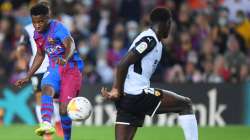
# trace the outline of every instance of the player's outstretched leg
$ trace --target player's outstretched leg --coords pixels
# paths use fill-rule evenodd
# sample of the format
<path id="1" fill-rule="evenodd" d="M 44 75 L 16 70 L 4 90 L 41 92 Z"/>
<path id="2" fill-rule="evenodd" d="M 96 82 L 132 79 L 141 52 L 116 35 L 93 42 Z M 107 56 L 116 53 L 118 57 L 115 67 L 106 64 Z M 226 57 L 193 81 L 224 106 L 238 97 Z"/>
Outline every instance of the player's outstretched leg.
<path id="1" fill-rule="evenodd" d="M 137 129 L 138 128 L 133 126 L 121 124 L 116 124 L 115 127 L 115 136 L 116 140 L 133 140 L 133 138 L 136 132 Z"/>
<path id="2" fill-rule="evenodd" d="M 198 140 L 198 130 L 196 118 L 193 112 L 191 99 L 183 96 L 182 96 L 170 91 L 158 89 L 155 89 L 163 93 L 162 95 L 161 104 L 158 110 L 158 113 L 167 113 L 172 112 L 179 113 L 178 121 L 184 132 L 185 138 L 185 140 Z"/>
<path id="3" fill-rule="evenodd" d="M 42 91 L 39 91 L 35 93 L 36 99 L 36 104 L 35 109 L 36 115 L 39 123 L 40 125 L 43 121 L 42 122 L 41 107 L 41 103 Z M 50 134 L 47 134 L 43 135 L 43 140 L 52 140 L 52 136 Z"/>
<path id="4" fill-rule="evenodd" d="M 67 114 L 67 104 L 65 103 L 60 103 L 60 108 L 59 106 L 60 111 L 61 123 L 64 135 L 64 140 L 70 140 L 71 138 L 71 129 L 72 121 Z"/>
<path id="5" fill-rule="evenodd" d="M 53 134 L 55 132 L 55 128 L 52 126 L 51 121 L 52 116 L 53 112 L 53 101 L 54 89 L 51 87 L 47 85 L 45 85 L 42 90 L 41 105 L 41 111 L 42 119 L 42 123 L 40 123 L 40 127 L 34 131 L 36 132 L 35 133 L 40 136 L 43 136 L 45 134 Z"/>

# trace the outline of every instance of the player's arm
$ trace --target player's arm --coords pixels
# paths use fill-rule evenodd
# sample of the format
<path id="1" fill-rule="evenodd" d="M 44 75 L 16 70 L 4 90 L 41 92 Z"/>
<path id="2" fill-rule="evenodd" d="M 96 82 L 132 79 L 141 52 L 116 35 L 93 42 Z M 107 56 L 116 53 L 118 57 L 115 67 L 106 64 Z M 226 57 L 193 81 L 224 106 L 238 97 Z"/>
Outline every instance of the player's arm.
<path id="1" fill-rule="evenodd" d="M 24 84 L 28 82 L 34 73 L 35 73 L 42 63 L 45 57 L 45 52 L 41 49 L 38 48 L 32 65 L 28 72 L 26 77 L 22 79 L 17 81 L 15 84 L 16 86 L 20 87 Z"/>
<path id="2" fill-rule="evenodd" d="M 76 47 L 75 48 L 75 43 L 69 31 L 62 23 L 58 23 L 58 25 L 57 25 L 55 34 L 63 44 L 65 48 L 65 52 L 63 56 L 63 58 L 59 58 L 57 62 L 59 64 L 64 65 L 72 56 L 74 52 Z"/>
<path id="3" fill-rule="evenodd" d="M 122 94 L 123 88 L 123 84 L 124 86 L 125 79 L 127 75 L 129 66 L 132 64 L 134 64 L 140 60 L 140 56 L 133 51 L 129 51 L 125 57 L 123 57 L 123 58 L 117 66 L 117 69 L 115 79 L 113 86 L 113 88 L 116 88 L 120 94 L 121 92 Z"/>
<path id="4" fill-rule="evenodd" d="M 114 81 L 113 86 L 110 92 L 109 92 L 106 90 L 108 89 L 103 87 L 101 90 L 102 95 L 106 98 L 111 100 L 115 100 L 119 98 L 121 96 L 123 89 L 124 82 L 128 72 L 128 69 L 131 64 L 135 64 L 140 58 L 135 52 L 131 51 L 129 51 L 125 57 L 124 56 L 118 65 L 117 64 L 116 70 L 117 68 Z"/>
<path id="5" fill-rule="evenodd" d="M 37 51 L 33 62 L 31 67 L 28 72 L 27 77 L 30 78 L 31 78 L 31 77 L 37 70 L 41 65 L 45 57 L 45 52 L 41 49 L 37 49 Z"/>
<path id="6" fill-rule="evenodd" d="M 110 92 L 109 91 L 108 93 L 106 88 L 102 88 L 102 90 L 101 91 L 103 96 L 109 99 L 114 100 L 120 97 L 123 91 L 124 85 L 125 80 L 127 75 L 129 66 L 138 62 L 154 48 L 156 44 L 156 40 L 153 37 L 149 36 L 145 36 L 147 37 L 143 37 L 141 40 L 134 44 L 137 45 L 133 48 L 125 55 L 117 66 L 117 69 L 115 78 L 112 89 Z"/>
<path id="7" fill-rule="evenodd" d="M 68 38 L 64 39 L 63 44 L 65 47 L 65 53 L 63 57 L 62 61 L 66 61 L 61 63 L 64 64 L 72 57 L 72 56 L 74 52 L 75 48 L 75 44 L 73 39 L 70 35 L 70 37 L 66 37 Z M 59 63 L 60 65 L 60 62 Z"/>
<path id="8" fill-rule="evenodd" d="M 120 94 L 123 90 L 123 86 L 125 81 L 125 79 L 127 75 L 128 69 L 130 65 L 135 64 L 139 61 L 154 48 L 156 44 L 156 40 L 152 37 L 151 36 L 147 36 L 145 37 L 144 37 L 139 41 L 136 43 L 135 44 L 136 46 L 130 50 L 124 58 L 123 56 L 123 58 L 118 65 L 117 68 L 116 78 L 114 83 L 113 86 L 114 88 L 118 88 L 117 89 Z"/>

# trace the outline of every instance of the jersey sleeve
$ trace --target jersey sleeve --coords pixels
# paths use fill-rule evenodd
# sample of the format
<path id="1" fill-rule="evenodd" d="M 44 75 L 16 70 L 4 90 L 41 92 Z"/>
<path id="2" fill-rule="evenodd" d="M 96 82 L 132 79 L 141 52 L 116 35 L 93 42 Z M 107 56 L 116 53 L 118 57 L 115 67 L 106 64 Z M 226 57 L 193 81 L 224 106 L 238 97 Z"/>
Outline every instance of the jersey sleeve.
<path id="1" fill-rule="evenodd" d="M 70 33 L 70 32 L 62 23 L 58 22 L 56 27 L 55 28 L 55 34 L 56 38 L 60 40 L 62 42 L 67 38 L 71 36 Z"/>
<path id="2" fill-rule="evenodd" d="M 35 44 L 36 42 L 37 49 L 42 50 L 43 50 L 43 41 L 40 40 L 42 39 L 35 39 Z"/>
<path id="3" fill-rule="evenodd" d="M 44 40 L 40 37 L 39 36 L 37 32 L 35 31 L 34 30 L 34 34 L 33 38 L 36 44 L 37 48 L 37 49 L 42 50 L 43 50 Z"/>
<path id="4" fill-rule="evenodd" d="M 156 41 L 154 37 L 150 36 L 145 36 L 143 37 L 138 41 L 135 43 L 135 47 L 133 47 L 131 51 L 132 51 L 140 57 L 142 57 L 149 53 L 156 45 Z"/>

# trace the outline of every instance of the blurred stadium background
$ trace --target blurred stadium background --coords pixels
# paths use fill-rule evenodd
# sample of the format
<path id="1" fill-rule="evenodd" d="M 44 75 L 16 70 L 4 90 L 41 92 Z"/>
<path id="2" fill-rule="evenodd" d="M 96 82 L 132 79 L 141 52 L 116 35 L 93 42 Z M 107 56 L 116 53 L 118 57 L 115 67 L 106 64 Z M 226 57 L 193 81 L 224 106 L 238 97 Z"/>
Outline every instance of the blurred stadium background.
<path id="1" fill-rule="evenodd" d="M 73 132 L 73 139 L 80 140 L 111 140 L 114 135 L 112 126 L 115 116 L 115 108 L 111 102 L 104 102 L 99 94 L 100 86 L 112 84 L 115 66 L 126 52 L 134 37 L 141 31 L 149 27 L 149 13 L 155 6 L 161 6 L 171 8 L 174 17 L 170 37 L 163 42 L 167 47 L 167 65 L 158 67 L 152 79 L 155 86 L 171 90 L 192 98 L 200 128 L 200 140 L 250 140 L 250 73 L 250 0 L 51 0 L 53 18 L 59 19 L 69 28 L 76 43 L 79 52 L 85 63 L 83 86 L 81 95 L 89 98 L 94 106 L 94 111 L 91 117 L 84 122 L 76 123 Z M 41 138 L 34 135 L 33 131 L 37 124 L 34 108 L 35 104 L 31 83 L 19 90 L 12 85 L 16 80 L 25 76 L 28 68 L 28 64 L 31 54 L 29 47 L 22 51 L 16 51 L 17 45 L 24 30 L 24 26 L 31 23 L 31 19 L 29 15 L 29 8 L 37 2 L 37 0 L 0 0 L 0 118 L 0 140 L 33 140 Z M 176 126 L 176 114 L 158 115 L 154 119 L 146 118 L 145 123 L 146 128 L 140 129 L 136 136 L 135 140 L 171 140 L 184 139 L 181 129 Z"/>

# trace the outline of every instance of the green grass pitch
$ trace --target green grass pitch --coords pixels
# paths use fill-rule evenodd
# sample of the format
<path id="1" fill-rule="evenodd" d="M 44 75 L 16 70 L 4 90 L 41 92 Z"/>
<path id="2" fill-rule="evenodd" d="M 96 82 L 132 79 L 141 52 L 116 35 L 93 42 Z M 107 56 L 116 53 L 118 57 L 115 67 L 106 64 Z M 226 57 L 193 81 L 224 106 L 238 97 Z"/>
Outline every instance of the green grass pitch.
<path id="1" fill-rule="evenodd" d="M 226 127 L 205 127 L 199 128 L 199 140 L 250 140 L 250 127 L 238 126 L 228 126 Z M 134 140 L 184 140 L 184 136 L 180 127 L 144 127 L 138 129 L 137 133 Z M 72 140 L 114 140 L 114 128 L 110 126 L 111 127 L 95 127 L 83 126 L 81 127 L 74 127 L 73 129 Z M 36 127 L 27 126 L 23 125 L 14 125 L 6 127 L 0 126 L 0 140 L 43 140 L 34 134 L 34 130 Z M 59 138 L 54 135 L 54 140 L 63 140 L 63 138 Z"/>

